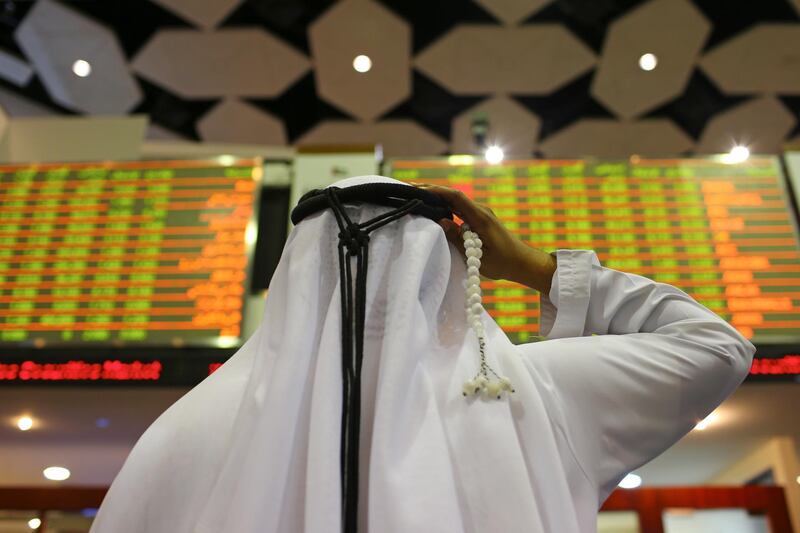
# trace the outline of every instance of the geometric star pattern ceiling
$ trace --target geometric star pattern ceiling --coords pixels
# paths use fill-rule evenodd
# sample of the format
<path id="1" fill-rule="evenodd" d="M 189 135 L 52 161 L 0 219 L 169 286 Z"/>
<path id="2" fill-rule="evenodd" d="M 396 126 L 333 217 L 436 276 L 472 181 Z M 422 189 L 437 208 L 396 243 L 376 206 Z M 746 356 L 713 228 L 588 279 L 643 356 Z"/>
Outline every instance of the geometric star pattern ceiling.
<path id="1" fill-rule="evenodd" d="M 800 12 L 793 0 L 764 0 L 732 3 L 707 0 L 438 0 L 430 3 L 399 0 L 143 0 L 119 2 L 39 0 L 35 2 L 0 2 L 0 103 L 8 115 L 148 113 L 154 136 L 260 144 L 334 144 L 338 142 L 383 143 L 385 155 L 453 153 L 472 147 L 471 124 L 487 122 L 493 138 L 513 137 L 510 146 L 517 156 L 621 155 L 634 150 L 643 155 L 678 155 L 725 150 L 728 139 L 748 139 L 759 152 L 779 152 L 782 142 L 800 136 Z M 351 59 L 362 54 L 374 59 L 370 72 L 355 73 Z M 72 69 L 81 58 L 92 63 L 89 75 L 77 80 Z M 54 24 L 39 23 L 37 17 L 60 10 L 70 14 Z M 655 69 L 646 72 L 638 66 L 642 54 L 655 55 Z"/>

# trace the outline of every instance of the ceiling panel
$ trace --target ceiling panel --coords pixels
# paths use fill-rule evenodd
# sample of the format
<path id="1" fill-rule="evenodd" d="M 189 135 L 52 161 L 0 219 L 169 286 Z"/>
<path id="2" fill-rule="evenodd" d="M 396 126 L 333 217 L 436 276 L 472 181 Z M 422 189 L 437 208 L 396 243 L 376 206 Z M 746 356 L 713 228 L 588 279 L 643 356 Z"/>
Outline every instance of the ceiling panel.
<path id="1" fill-rule="evenodd" d="M 33 66 L 37 75 L 44 85 L 53 101 L 70 110 L 92 114 L 123 114 L 132 110 L 142 97 L 141 90 L 132 77 L 114 32 L 109 28 L 71 8 L 51 0 L 39 0 L 30 10 L 24 20 L 17 28 L 14 34 L 15 40 Z M 84 70 L 85 76 L 76 75 L 76 62 L 82 62 Z"/>
<path id="2" fill-rule="evenodd" d="M 309 62 L 306 57 L 264 30 L 257 28 L 223 29 L 205 32 L 188 29 L 175 29 L 161 30 L 146 44 L 133 61 L 133 68 L 136 73 L 187 98 L 209 98 L 229 96 L 272 97 L 279 95 L 302 76 L 309 68 Z"/>
<path id="3" fill-rule="evenodd" d="M 255 0 L 158 0 L 141 4 L 42 0 L 4 3 L 2 19 L 10 35 L 0 50 L 0 74 L 4 101 L 54 113 L 103 114 L 145 113 L 151 115 L 151 122 L 183 138 L 204 141 L 201 126 L 239 100 L 281 121 L 290 145 L 331 121 L 354 119 L 348 130 L 373 139 L 378 124 L 402 119 L 414 123 L 462 150 L 463 126 L 451 132 L 470 107 L 500 101 L 520 104 L 520 120 L 495 120 L 517 129 L 497 133 L 520 141 L 528 155 L 542 155 L 537 143 L 552 147 L 582 130 L 581 121 L 616 118 L 635 123 L 658 118 L 675 123 L 656 135 L 675 141 L 661 146 L 663 151 L 678 149 L 691 153 L 708 127 L 729 124 L 725 115 L 737 105 L 769 95 L 777 97 L 794 117 L 800 117 L 800 41 L 800 16 L 789 0 L 763 0 L 736 6 L 686 0 L 623 0 L 612 2 L 525 0 L 438 0 L 432 3 L 374 0 L 263 3 Z M 760 143 L 773 146 L 800 133 L 798 124 L 779 141 L 773 137 L 784 129 L 774 127 Z M 581 145 L 584 154 L 597 156 L 614 151 L 600 141 Z M 76 58 L 91 62 L 92 74 L 82 79 L 71 71 Z M 361 54 L 369 56 L 373 67 L 367 72 L 355 72 L 352 59 Z M 641 70 L 638 59 L 649 52 L 658 60 L 653 71 Z M 611 138 L 636 127 L 609 122 Z M 424 142 L 403 144 L 424 150 L 414 155 L 431 155 Z M 765 135 L 763 126 L 755 125 L 750 137 Z M 622 146 L 645 145 L 643 140 Z"/>
<path id="4" fill-rule="evenodd" d="M 685 89 L 699 53 L 711 30 L 711 23 L 687 0 L 652 0 L 619 18 L 609 27 L 601 58 L 591 88 L 592 95 L 621 118 L 634 118 L 680 95 Z M 640 64 L 644 57 L 650 57 L 652 69 L 646 71 Z"/>

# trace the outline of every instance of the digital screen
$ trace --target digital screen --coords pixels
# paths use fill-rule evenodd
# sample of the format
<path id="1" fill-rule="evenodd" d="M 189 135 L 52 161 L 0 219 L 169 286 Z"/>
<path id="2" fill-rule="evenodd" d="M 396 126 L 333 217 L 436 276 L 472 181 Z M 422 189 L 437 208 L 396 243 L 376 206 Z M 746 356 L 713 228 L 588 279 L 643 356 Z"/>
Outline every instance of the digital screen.
<path id="1" fill-rule="evenodd" d="M 796 343 L 800 338 L 800 243 L 779 163 L 776 158 L 752 158 L 741 164 L 727 164 L 715 159 L 650 160 L 635 158 L 624 161 L 509 161 L 493 166 L 468 156 L 455 156 L 443 160 L 392 161 L 390 173 L 395 179 L 442 185 L 462 190 L 468 196 L 490 207 L 504 225 L 530 244 L 549 252 L 559 248 L 594 249 L 604 266 L 641 275 L 676 286 L 729 322 L 748 338 L 758 343 Z M 539 333 L 539 293 L 511 282 L 483 280 L 485 307 L 514 342 L 526 342 Z"/>
<path id="2" fill-rule="evenodd" d="M 251 245 L 255 231 L 254 220 L 262 168 L 259 160 L 207 161 L 160 161 L 0 166 L 0 345 L 17 347 L 129 345 L 232 347 L 240 344 L 243 307 L 249 280 Z"/>

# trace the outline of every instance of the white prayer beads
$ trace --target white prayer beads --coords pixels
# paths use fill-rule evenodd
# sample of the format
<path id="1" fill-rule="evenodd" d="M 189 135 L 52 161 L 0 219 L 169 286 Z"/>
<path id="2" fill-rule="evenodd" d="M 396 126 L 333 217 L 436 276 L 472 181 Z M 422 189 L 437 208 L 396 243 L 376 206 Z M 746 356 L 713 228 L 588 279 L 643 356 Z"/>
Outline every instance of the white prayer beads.
<path id="1" fill-rule="evenodd" d="M 504 391 L 510 393 L 514 391 L 509 378 L 499 376 L 487 363 L 485 353 L 485 331 L 481 319 L 481 315 L 483 311 L 479 272 L 482 254 L 482 242 L 476 233 L 472 232 L 467 224 L 463 224 L 463 237 L 467 261 L 467 280 L 465 296 L 465 307 L 467 322 L 478 337 L 480 357 L 480 369 L 474 378 L 464 383 L 462 390 L 463 396 L 470 396 L 482 392 L 488 397 L 501 398 Z M 496 379 L 491 379 L 490 374 Z"/>

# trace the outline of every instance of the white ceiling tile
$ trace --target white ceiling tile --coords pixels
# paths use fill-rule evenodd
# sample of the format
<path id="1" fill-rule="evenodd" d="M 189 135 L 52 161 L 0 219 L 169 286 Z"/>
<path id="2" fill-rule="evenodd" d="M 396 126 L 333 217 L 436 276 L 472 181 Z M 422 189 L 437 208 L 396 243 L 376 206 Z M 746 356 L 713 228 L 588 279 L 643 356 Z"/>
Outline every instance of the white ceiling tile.
<path id="1" fill-rule="evenodd" d="M 746 145 L 751 153 L 781 153 L 783 141 L 795 125 L 795 117 L 776 97 L 767 96 L 751 100 L 716 115 L 708 122 L 700 138 L 696 151 L 700 153 L 722 153 L 730 151 L 734 145 Z"/>
<path id="2" fill-rule="evenodd" d="M 362 123 L 332 120 L 323 122 L 313 128 L 294 143 L 299 146 L 328 146 L 381 145 L 385 157 L 416 156 L 434 155 L 444 152 L 447 148 L 447 143 L 412 120 L 388 120 L 377 123 Z"/>
<path id="3" fill-rule="evenodd" d="M 672 156 L 681 154 L 691 149 L 694 141 L 668 119 L 649 119 L 632 122 L 621 122 L 610 119 L 584 119 L 548 137 L 540 145 L 540 150 L 549 158 L 574 157 L 628 157 L 632 155 L 653 156 Z"/>
<path id="4" fill-rule="evenodd" d="M 94 114 L 121 114 L 131 110 L 142 99 L 142 92 L 128 70 L 125 58 L 114 33 L 106 27 L 70 8 L 52 0 L 38 0 L 15 31 L 15 40 L 30 61 L 51 97 L 57 103 L 71 110 Z M 91 65 L 91 73 L 85 77 L 78 77 L 72 69 L 76 60 L 85 60 Z"/>
<path id="5" fill-rule="evenodd" d="M 472 124 L 477 119 L 484 119 L 488 121 L 489 131 L 486 138 L 487 144 L 500 146 L 506 155 L 530 156 L 536 145 L 540 127 L 540 122 L 539 118 L 513 99 L 503 96 L 499 96 L 480 103 L 457 116 L 452 122 L 451 135 L 451 152 L 456 153 L 475 153 L 482 148 L 475 145 Z"/>
<path id="6" fill-rule="evenodd" d="M 20 87 L 26 86 L 29 82 L 33 75 L 33 69 L 23 60 L 15 55 L 4 50 L 0 50 L 0 77 Z"/>
<path id="7" fill-rule="evenodd" d="M 699 53 L 711 30 L 711 26 L 702 13 L 687 0 L 652 0 L 625 14 L 610 26 L 605 41 L 602 56 L 591 86 L 592 95 L 621 118 L 634 118 L 680 95 L 685 89 Z M 644 71 L 638 63 L 644 54 L 653 54 L 657 62 L 654 70 Z"/>
<path id="8" fill-rule="evenodd" d="M 236 99 L 226 99 L 219 103 L 198 121 L 197 129 L 203 141 L 245 144 L 278 145 L 285 145 L 287 140 L 284 125 L 279 119 L 251 105 Z"/>
<path id="9" fill-rule="evenodd" d="M 456 27 L 415 57 L 415 67 L 454 93 L 460 95 L 501 93 L 528 94 L 548 94 L 592 68 L 597 60 L 592 51 L 563 26 L 556 24 L 541 24 L 510 28 L 495 26 L 470 24 Z"/>
<path id="10" fill-rule="evenodd" d="M 702 58 L 700 65 L 706 74 L 724 91 L 731 94 L 773 93 L 800 94 L 800 24 L 759 24 L 718 46 Z"/>
<path id="11" fill-rule="evenodd" d="M 0 88 L 0 106 L 12 117 L 45 116 L 55 115 L 59 114 L 57 111 L 38 102 L 31 100 L 5 89 Z"/>
<path id="12" fill-rule="evenodd" d="M 411 93 L 410 52 L 411 48 L 411 30 L 407 23 L 379 4 L 370 0 L 346 0 L 337 3 L 317 19 L 309 28 L 309 37 L 314 63 L 318 94 L 324 99 L 362 120 L 371 120 L 407 98 Z M 367 72 L 357 72 L 353 66 L 354 58 L 364 54 L 372 61 L 372 68 Z"/>
<path id="13" fill-rule="evenodd" d="M 215 31 L 204 32 L 188 29 L 161 30 L 147 43 L 134 59 L 133 68 L 138 74 L 187 98 L 212 98 L 221 96 L 274 97 L 281 93 L 308 71 L 309 63 L 306 57 L 282 41 L 261 29 L 253 28 L 225 28 Z"/>

